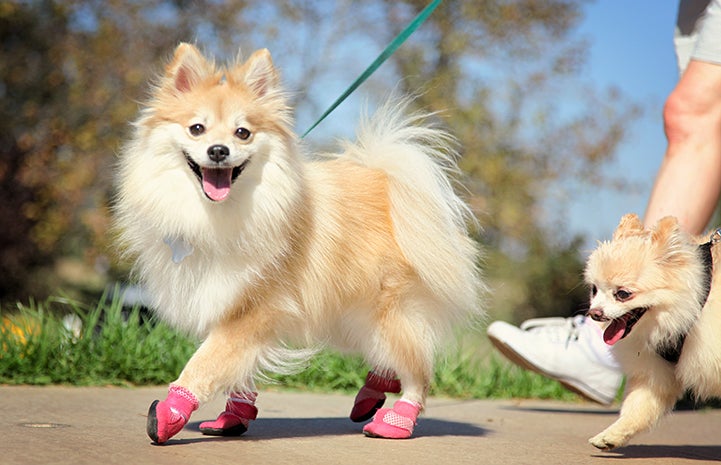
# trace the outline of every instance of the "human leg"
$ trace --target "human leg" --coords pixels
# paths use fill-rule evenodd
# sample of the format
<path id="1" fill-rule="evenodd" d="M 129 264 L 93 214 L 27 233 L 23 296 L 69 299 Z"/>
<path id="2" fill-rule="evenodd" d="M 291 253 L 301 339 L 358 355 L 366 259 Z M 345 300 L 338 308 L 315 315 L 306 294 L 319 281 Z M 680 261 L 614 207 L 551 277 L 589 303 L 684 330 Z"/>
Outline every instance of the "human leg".
<path id="1" fill-rule="evenodd" d="M 706 226 L 714 210 L 721 191 L 721 43 L 718 39 L 721 34 L 721 0 L 682 0 L 679 5 L 674 41 L 681 77 L 677 85 L 666 101 L 663 116 L 668 145 L 650 197 L 644 221 L 646 226 L 653 225 L 664 216 L 675 215 L 683 228 L 693 234 L 700 234 Z"/>
<path id="2" fill-rule="evenodd" d="M 721 65 L 696 60 L 692 59 L 677 86 L 668 98 L 664 110 L 664 120 L 668 147 L 657 176 L 649 201 L 644 221 L 647 226 L 653 225 L 661 218 L 669 215 L 676 216 L 684 229 L 693 234 L 701 233 L 706 226 L 716 206 L 721 190 Z"/>

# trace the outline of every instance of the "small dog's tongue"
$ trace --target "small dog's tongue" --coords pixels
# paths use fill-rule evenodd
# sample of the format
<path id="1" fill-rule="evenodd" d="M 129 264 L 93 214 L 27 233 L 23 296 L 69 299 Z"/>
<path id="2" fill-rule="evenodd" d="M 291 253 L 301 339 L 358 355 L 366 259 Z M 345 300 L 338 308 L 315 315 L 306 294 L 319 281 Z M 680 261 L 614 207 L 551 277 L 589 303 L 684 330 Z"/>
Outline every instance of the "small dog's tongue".
<path id="1" fill-rule="evenodd" d="M 619 318 L 611 321 L 610 325 L 605 329 L 603 336 L 604 342 L 609 345 L 613 345 L 614 344 L 624 337 L 626 330 L 626 318 Z"/>
<path id="2" fill-rule="evenodd" d="M 202 168 L 202 187 L 205 194 L 213 201 L 221 201 L 228 197 L 230 192 L 232 173 L 232 168 L 216 169 Z"/>

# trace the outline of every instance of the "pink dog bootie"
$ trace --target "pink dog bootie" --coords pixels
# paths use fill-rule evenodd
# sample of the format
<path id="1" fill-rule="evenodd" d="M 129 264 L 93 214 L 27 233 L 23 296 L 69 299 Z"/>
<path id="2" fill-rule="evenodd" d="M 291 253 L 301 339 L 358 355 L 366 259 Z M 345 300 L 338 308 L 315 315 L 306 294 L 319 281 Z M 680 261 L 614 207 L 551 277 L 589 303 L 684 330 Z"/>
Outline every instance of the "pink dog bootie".
<path id="1" fill-rule="evenodd" d="M 151 405 L 149 409 L 147 421 L 147 434 L 156 444 L 162 444 L 180 431 L 185 426 L 189 419 L 192 412 L 198 408 L 198 402 L 195 396 L 188 390 L 180 386 L 171 384 L 167 398 L 163 401 L 155 400 Z"/>
<path id="2" fill-rule="evenodd" d="M 250 421 L 256 419 L 258 409 L 254 405 L 257 398 L 257 392 L 246 392 L 242 393 L 234 392 L 230 394 L 226 404 L 225 411 L 221 412 L 216 420 L 201 423 L 199 427 L 202 434 L 216 436 L 239 436 L 246 432 Z"/>
<path id="3" fill-rule="evenodd" d="M 362 422 L 372 418 L 376 412 L 384 403 L 386 399 L 385 392 L 398 393 L 401 391 L 401 385 L 399 380 L 395 378 L 394 372 L 383 372 L 383 374 L 379 374 L 374 371 L 369 371 L 367 375 L 365 383 L 356 396 L 353 408 L 350 414 L 350 419 L 355 422 Z"/>
<path id="4" fill-rule="evenodd" d="M 363 430 L 364 434 L 369 437 L 395 439 L 404 439 L 408 438 L 412 435 L 421 406 L 417 403 L 401 399 L 396 401 L 392 409 L 383 408 L 377 411 L 372 422 L 368 423 Z"/>

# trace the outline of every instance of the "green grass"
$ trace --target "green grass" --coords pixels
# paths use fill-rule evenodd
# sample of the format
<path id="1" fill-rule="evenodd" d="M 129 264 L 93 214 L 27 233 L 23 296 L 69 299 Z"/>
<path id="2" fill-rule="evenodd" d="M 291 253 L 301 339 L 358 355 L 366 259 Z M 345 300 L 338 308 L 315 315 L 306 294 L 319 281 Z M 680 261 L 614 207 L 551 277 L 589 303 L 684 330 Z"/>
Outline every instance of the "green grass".
<path id="1" fill-rule="evenodd" d="M 60 299 L 53 299 L 41 304 L 19 305 L 16 311 L 3 313 L 3 329 L 0 333 L 0 383 L 15 384 L 32 384 L 115 385 L 130 384 L 134 385 L 163 384 L 175 378 L 196 348 L 196 344 L 164 325 L 156 325 L 143 322 L 137 308 L 124 315 L 119 303 L 99 304 L 93 308 L 87 308 L 79 303 Z M 63 326 L 62 317 L 69 314 L 77 316 L 82 323 L 82 329 L 77 335 Z"/>
<path id="2" fill-rule="evenodd" d="M 168 383 L 175 379 L 197 347 L 197 342 L 178 333 L 162 323 L 146 321 L 137 309 L 124 311 L 118 302 L 100 303 L 91 308 L 73 301 L 55 298 L 42 303 L 32 303 L 0 312 L 0 383 L 9 384 L 131 385 L 155 385 Z M 439 361 L 431 389 L 432 395 L 462 398 L 536 398 L 574 400 L 578 398 L 555 382 L 513 366 L 492 352 L 480 333 L 459 340 L 470 340 L 478 343 L 462 344 Z M 270 383 L 277 387 L 316 391 L 354 392 L 362 385 L 368 368 L 360 357 L 343 355 L 330 351 L 323 351 L 312 359 L 304 370 L 292 375 L 269 375 Z M 82 329 L 77 335 L 63 325 L 63 316 L 75 314 L 82 323 Z"/>

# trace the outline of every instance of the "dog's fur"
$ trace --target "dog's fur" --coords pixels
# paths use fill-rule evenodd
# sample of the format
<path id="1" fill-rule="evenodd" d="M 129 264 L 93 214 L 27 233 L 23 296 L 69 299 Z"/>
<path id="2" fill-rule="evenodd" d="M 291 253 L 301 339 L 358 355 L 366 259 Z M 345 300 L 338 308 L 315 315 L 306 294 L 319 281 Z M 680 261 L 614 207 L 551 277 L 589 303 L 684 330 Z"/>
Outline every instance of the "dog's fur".
<path id="1" fill-rule="evenodd" d="M 255 378 L 264 370 L 283 371 L 325 344 L 362 353 L 370 365 L 398 373 L 406 398 L 424 404 L 438 347 L 453 325 L 482 314 L 480 299 L 485 287 L 478 270 L 479 246 L 467 233 L 470 210 L 454 193 L 448 172 L 456 170 L 453 138 L 439 128 L 421 124 L 429 115 L 407 114 L 409 99 L 394 99 L 361 125 L 356 143 L 345 142 L 343 153 L 309 157 L 292 129 L 292 119 L 287 97 L 267 50 L 258 50 L 245 62 L 219 68 L 190 44 L 180 44 L 134 127 L 134 133 L 119 158 L 119 193 L 115 212 L 123 249 L 136 260 L 135 272 L 147 291 L 158 314 L 172 324 L 204 340 L 175 383 L 190 390 L 202 404 L 222 391 L 253 391 Z M 230 153 L 221 163 L 210 159 L 209 147 L 224 146 Z M 228 189 L 231 169 L 240 173 Z"/>
<path id="2" fill-rule="evenodd" d="M 709 242 L 709 236 L 695 238 L 684 232 L 673 217 L 663 218 L 652 229 L 645 229 L 636 215 L 625 215 L 621 221 L 611 241 L 601 243 L 588 259 L 585 275 L 592 291 L 589 315 L 596 320 L 609 323 L 604 335 L 627 376 L 626 392 L 619 417 L 611 426 L 589 440 L 595 447 L 606 450 L 626 444 L 634 435 L 650 428 L 666 413 L 670 411 L 686 389 L 691 390 L 700 400 L 721 395 L 721 285 L 716 267 L 721 257 L 719 246 L 711 243 L 711 254 L 714 270 L 707 300 L 707 270 L 699 244 Z M 681 334 L 687 334 L 678 363 L 669 362 L 659 355 L 660 350 L 673 344 Z M 626 326 L 624 321 L 636 308 L 646 310 L 630 331 L 620 332 Z"/>

